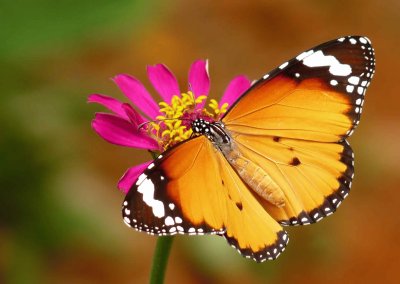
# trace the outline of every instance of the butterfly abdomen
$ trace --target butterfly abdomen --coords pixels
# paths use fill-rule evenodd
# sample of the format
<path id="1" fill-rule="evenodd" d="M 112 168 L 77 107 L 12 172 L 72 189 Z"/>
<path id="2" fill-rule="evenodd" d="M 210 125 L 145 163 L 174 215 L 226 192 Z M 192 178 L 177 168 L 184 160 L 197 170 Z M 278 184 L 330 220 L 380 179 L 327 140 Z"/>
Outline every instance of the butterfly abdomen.
<path id="1" fill-rule="evenodd" d="M 222 152 L 228 161 L 246 184 L 260 196 L 271 203 L 279 207 L 283 207 L 285 203 L 284 202 L 284 195 L 282 191 L 279 187 L 265 171 L 260 167 L 245 157 L 237 150 L 231 144 L 231 148 L 225 147 L 222 148 Z"/>

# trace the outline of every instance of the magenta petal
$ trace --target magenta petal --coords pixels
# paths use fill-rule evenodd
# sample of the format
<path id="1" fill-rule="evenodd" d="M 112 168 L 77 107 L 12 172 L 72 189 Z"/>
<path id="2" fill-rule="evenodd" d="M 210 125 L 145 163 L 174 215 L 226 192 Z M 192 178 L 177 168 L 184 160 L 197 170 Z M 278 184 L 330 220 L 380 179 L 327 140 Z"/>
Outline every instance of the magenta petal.
<path id="1" fill-rule="evenodd" d="M 109 142 L 113 144 L 129 147 L 139 148 L 143 149 L 158 150 L 159 148 L 157 142 L 140 131 L 135 127 L 128 121 L 122 118 L 115 115 L 103 113 L 96 113 L 95 118 L 92 122 L 92 126 L 95 131 L 104 139 Z"/>
<path id="2" fill-rule="evenodd" d="M 189 85 L 189 89 L 193 92 L 195 97 L 197 98 L 198 96 L 205 95 L 207 96 L 209 92 L 210 88 L 210 80 L 208 72 L 208 61 L 202 60 L 196 60 L 191 66 L 189 73 L 189 79 L 188 77 Z"/>
<path id="3" fill-rule="evenodd" d="M 128 117 L 124 110 L 122 108 L 122 102 L 118 100 L 111 97 L 99 94 L 93 94 L 88 97 L 88 102 L 91 103 L 98 103 L 104 106 L 116 114 L 124 118 L 128 119 Z"/>
<path id="4" fill-rule="evenodd" d="M 152 161 L 149 161 L 142 164 L 129 168 L 124 174 L 119 181 L 117 187 L 126 194 L 129 191 L 133 184 L 139 176 L 148 166 Z"/>
<path id="5" fill-rule="evenodd" d="M 247 90 L 250 88 L 251 84 L 250 80 L 245 76 L 241 75 L 236 77 L 229 83 L 219 103 L 219 107 L 221 107 L 224 103 L 228 103 L 228 108 L 232 106 L 237 99 Z"/>
<path id="6" fill-rule="evenodd" d="M 125 113 L 134 126 L 134 127 L 138 127 L 138 126 L 146 121 L 132 106 L 126 103 L 122 105 L 122 109 L 126 112 Z"/>
<path id="7" fill-rule="evenodd" d="M 162 98 L 165 102 L 170 103 L 173 95 L 180 95 L 180 91 L 177 79 L 175 77 L 169 69 L 164 65 L 162 64 L 158 64 L 154 66 L 148 66 L 147 69 L 148 77 L 156 91 L 160 94 Z"/>
<path id="8" fill-rule="evenodd" d="M 149 117 L 153 119 L 159 114 L 159 108 L 157 104 L 146 89 L 141 83 L 140 81 L 133 77 L 123 74 L 121 74 L 114 77 L 114 81 L 125 95 L 131 100 L 133 104 L 137 106 L 141 111 Z"/>

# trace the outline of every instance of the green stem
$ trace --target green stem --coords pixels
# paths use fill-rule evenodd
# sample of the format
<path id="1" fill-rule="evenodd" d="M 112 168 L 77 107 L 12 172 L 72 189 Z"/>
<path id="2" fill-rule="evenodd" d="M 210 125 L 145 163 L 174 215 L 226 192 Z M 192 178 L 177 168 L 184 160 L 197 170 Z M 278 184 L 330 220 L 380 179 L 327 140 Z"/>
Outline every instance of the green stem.
<path id="1" fill-rule="evenodd" d="M 150 276 L 150 284 L 161 284 L 164 282 L 164 278 L 167 264 L 169 255 L 173 240 L 173 236 L 161 236 L 163 237 L 158 237 L 155 250 L 153 257 L 153 261 Z"/>

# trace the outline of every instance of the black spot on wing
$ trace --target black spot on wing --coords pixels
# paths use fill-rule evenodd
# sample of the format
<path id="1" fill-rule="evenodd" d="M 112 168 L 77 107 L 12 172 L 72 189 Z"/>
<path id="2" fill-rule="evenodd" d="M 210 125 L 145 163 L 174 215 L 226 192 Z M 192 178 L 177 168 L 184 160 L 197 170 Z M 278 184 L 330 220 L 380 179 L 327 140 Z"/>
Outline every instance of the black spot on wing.
<path id="1" fill-rule="evenodd" d="M 279 142 L 281 138 L 277 136 L 274 136 L 273 139 L 274 142 Z"/>
<path id="2" fill-rule="evenodd" d="M 295 166 L 297 166 L 301 164 L 300 160 L 296 157 L 294 157 L 290 163 L 290 165 Z"/>
<path id="3" fill-rule="evenodd" d="M 241 211 L 243 208 L 243 206 L 241 202 L 237 202 L 235 203 L 237 208 Z"/>

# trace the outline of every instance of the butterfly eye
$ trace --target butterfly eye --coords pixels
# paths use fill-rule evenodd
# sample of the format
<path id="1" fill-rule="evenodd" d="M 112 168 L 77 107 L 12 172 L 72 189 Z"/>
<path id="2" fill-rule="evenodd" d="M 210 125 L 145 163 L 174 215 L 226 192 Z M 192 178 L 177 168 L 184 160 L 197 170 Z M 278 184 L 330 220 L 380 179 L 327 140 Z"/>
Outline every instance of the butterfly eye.
<path id="1" fill-rule="evenodd" d="M 205 134 L 209 132 L 210 132 L 210 122 L 206 121 L 202 119 L 196 119 L 196 120 L 192 122 L 192 129 L 194 133 L 201 134 Z"/>

